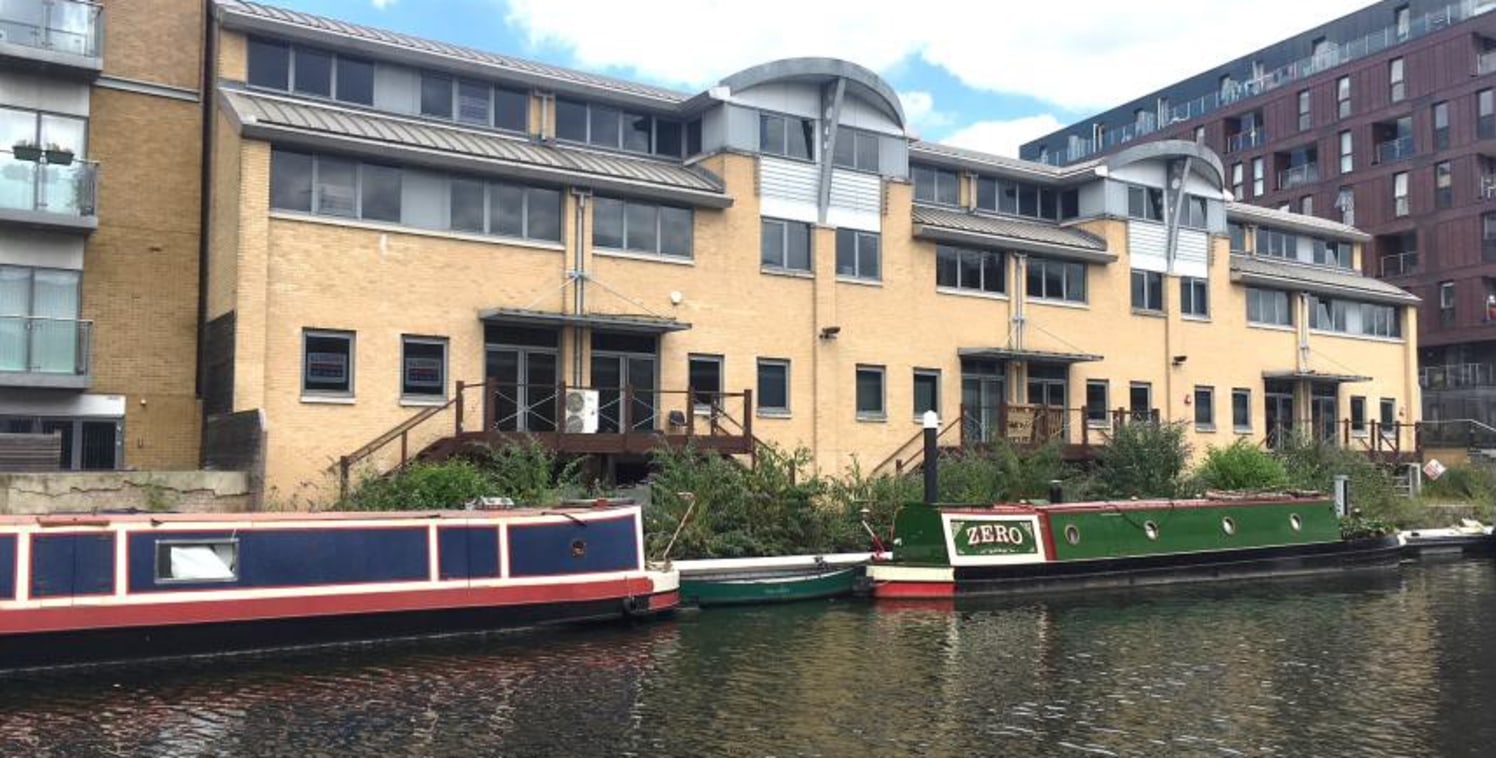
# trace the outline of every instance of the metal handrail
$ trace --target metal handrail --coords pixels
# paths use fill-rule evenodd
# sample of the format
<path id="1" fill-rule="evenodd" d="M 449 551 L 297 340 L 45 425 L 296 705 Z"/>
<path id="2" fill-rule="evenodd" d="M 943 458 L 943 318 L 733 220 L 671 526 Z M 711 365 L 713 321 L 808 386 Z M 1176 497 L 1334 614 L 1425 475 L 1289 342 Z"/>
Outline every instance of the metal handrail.
<path id="1" fill-rule="evenodd" d="M 1385 163 L 1409 157 L 1417 153 L 1412 135 L 1404 136 L 1378 142 L 1375 146 L 1375 154 L 1378 163 Z"/>
<path id="2" fill-rule="evenodd" d="M 1308 163 L 1281 171 L 1278 176 L 1279 190 L 1289 189 L 1317 181 L 1319 176 L 1317 163 Z"/>
<path id="3" fill-rule="evenodd" d="M 43 373 L 85 375 L 89 373 L 91 360 L 91 339 L 93 322 L 89 320 L 32 316 L 0 316 L 0 348 L 4 348 L 6 337 L 18 338 L 15 343 L 23 353 L 19 357 L 22 368 L 10 369 L 0 362 L 0 371 L 19 371 L 29 373 Z M 71 339 L 73 354 L 71 364 L 66 371 L 49 371 L 44 365 L 35 362 L 37 354 L 46 352 L 37 348 L 45 346 L 49 332 L 54 340 L 65 334 Z M 8 324 L 20 327 L 14 335 L 12 330 L 4 327 Z"/>
<path id="4" fill-rule="evenodd" d="M 15 145 L 0 148 L 0 208 L 7 207 L 30 211 L 42 211 L 81 216 L 96 216 L 96 205 L 99 164 L 63 151 L 50 151 L 40 147 L 30 147 L 38 156 L 34 159 L 19 154 L 17 148 L 25 152 L 28 146 Z M 68 196 L 57 200 L 49 196 L 60 187 L 68 191 Z M 18 189 L 14 194 L 7 187 Z M 19 182 L 21 186 L 17 187 L 13 182 Z"/>
<path id="5" fill-rule="evenodd" d="M 1418 253 L 1416 250 L 1400 253 L 1384 255 L 1379 258 L 1382 277 L 1398 276 L 1415 272 L 1419 264 Z"/>
<path id="6" fill-rule="evenodd" d="M 101 4 L 84 0 L 48 0 L 39 4 L 42 15 L 38 23 L 32 23 L 13 17 L 0 16 L 0 30 L 5 32 L 4 41 L 29 47 L 51 50 L 61 50 L 86 57 L 99 57 L 102 44 Z M 59 7 L 80 9 L 84 13 L 85 31 L 77 31 L 54 22 L 54 11 Z M 79 44 L 59 44 L 64 41 L 75 41 Z"/>

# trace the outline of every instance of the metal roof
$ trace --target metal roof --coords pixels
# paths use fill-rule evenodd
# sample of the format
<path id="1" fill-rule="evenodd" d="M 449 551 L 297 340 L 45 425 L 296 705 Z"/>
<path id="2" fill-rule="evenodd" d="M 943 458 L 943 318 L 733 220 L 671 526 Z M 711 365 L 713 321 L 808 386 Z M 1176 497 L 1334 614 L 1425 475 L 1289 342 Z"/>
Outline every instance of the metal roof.
<path id="1" fill-rule="evenodd" d="M 1419 298 L 1391 284 L 1366 276 L 1354 271 L 1257 256 L 1232 255 L 1230 263 L 1232 280 L 1282 289 L 1288 288 L 1335 296 L 1342 296 L 1397 305 L 1407 305 L 1419 302 Z"/>
<path id="2" fill-rule="evenodd" d="M 1354 227 L 1311 215 L 1292 213 L 1250 204 L 1231 202 L 1226 205 L 1228 220 L 1241 221 L 1353 241 L 1364 242 L 1373 239 L 1370 235 Z"/>
<path id="3" fill-rule="evenodd" d="M 301 12 L 242 0 L 217 0 L 218 12 L 225 26 L 248 31 L 291 32 L 293 36 L 319 35 L 339 37 L 343 40 L 377 48 L 393 53 L 418 54 L 430 59 L 429 65 L 438 66 L 444 63 L 475 65 L 490 69 L 494 75 L 508 77 L 534 84 L 568 85 L 658 101 L 657 105 L 672 106 L 687 99 L 689 95 L 668 89 L 507 56 Z"/>
<path id="4" fill-rule="evenodd" d="M 1361 375 L 1328 373 L 1311 370 L 1300 370 L 1294 369 L 1290 370 L 1273 371 L 1269 370 L 1263 372 L 1263 378 L 1270 379 L 1305 380 L 1332 383 L 1351 383 L 1371 381 L 1373 377 Z"/>
<path id="5" fill-rule="evenodd" d="M 413 161 L 431 163 L 433 156 L 444 154 L 461 160 L 453 164 L 449 159 L 442 165 L 472 171 L 505 166 L 505 173 L 527 178 L 573 183 L 615 191 L 669 195 L 674 199 L 718 208 L 732 205 L 718 180 L 704 170 L 664 161 L 538 143 L 522 138 L 388 114 L 222 87 L 225 102 L 248 135 L 287 142 L 356 150 L 360 144 L 377 157 L 391 157 L 403 149 Z M 482 159 L 486 164 L 474 164 L 473 158 Z"/>
<path id="6" fill-rule="evenodd" d="M 1075 177 L 1092 175 L 1095 168 L 1103 164 L 1104 160 L 1090 160 L 1062 167 L 1055 167 L 1044 163 L 1022 160 L 939 143 L 917 141 L 910 144 L 910 161 L 925 160 L 934 163 L 977 171 L 990 171 L 1006 174 L 1023 174 L 1033 178 L 1057 181 Z"/>
<path id="7" fill-rule="evenodd" d="M 996 246 L 1095 262 L 1110 262 L 1116 260 L 1116 255 L 1107 252 L 1104 240 L 1082 230 L 1031 220 L 915 205 L 913 209 L 914 237 L 963 244 Z"/>
<path id="8" fill-rule="evenodd" d="M 958 348 L 958 356 L 963 357 L 1024 361 L 1044 363 L 1057 363 L 1070 364 L 1082 362 L 1094 362 L 1103 360 L 1103 356 L 1094 354 L 1061 352 L 1003 347 L 992 347 L 990 348 Z"/>
<path id="9" fill-rule="evenodd" d="M 482 311 L 479 315 L 480 320 L 491 323 L 503 323 L 530 326 L 584 326 L 602 328 L 613 331 L 649 334 L 659 334 L 690 329 L 692 324 L 658 316 L 620 314 L 599 314 L 595 313 L 579 314 L 552 312 L 514 308 L 495 308 Z"/>

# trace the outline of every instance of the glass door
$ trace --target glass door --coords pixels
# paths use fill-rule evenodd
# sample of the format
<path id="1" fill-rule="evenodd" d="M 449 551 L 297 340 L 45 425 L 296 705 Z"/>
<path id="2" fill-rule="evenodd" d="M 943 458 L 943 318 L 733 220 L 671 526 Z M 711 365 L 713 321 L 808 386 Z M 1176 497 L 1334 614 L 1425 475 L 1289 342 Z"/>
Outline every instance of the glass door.
<path id="1" fill-rule="evenodd" d="M 1001 375 L 987 374 L 966 374 L 962 377 L 963 435 L 968 440 L 979 442 L 989 442 L 999 433 L 1000 413 L 1004 398 L 1003 381 Z"/>
<path id="2" fill-rule="evenodd" d="M 547 432 L 556 430 L 557 356 L 554 351 L 526 348 L 491 346 L 487 349 L 485 376 L 493 385 L 488 401 L 493 404 L 493 423 L 495 431 Z"/>
<path id="3" fill-rule="evenodd" d="M 1311 420 L 1316 440 L 1333 444 L 1337 442 L 1338 410 L 1336 388 L 1332 385 L 1314 385 L 1311 394 Z"/>
<path id="4" fill-rule="evenodd" d="M 1278 449 L 1288 441 L 1293 433 L 1295 413 L 1292 385 L 1287 383 L 1269 382 L 1265 387 L 1265 404 L 1264 415 L 1268 436 L 1267 440 L 1269 448 Z"/>
<path id="5" fill-rule="evenodd" d="M 632 431 L 655 430 L 657 361 L 654 355 L 637 355 L 593 352 L 591 366 L 592 385 L 599 393 L 599 432 L 616 433 L 621 431 L 625 419 Z"/>

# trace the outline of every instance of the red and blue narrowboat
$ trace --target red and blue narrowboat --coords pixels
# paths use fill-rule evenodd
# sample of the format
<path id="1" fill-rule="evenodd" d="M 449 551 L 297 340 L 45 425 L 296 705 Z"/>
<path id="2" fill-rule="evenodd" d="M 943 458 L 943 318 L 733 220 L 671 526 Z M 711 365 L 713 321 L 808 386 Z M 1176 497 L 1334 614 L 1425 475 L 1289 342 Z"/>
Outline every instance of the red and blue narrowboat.
<path id="1" fill-rule="evenodd" d="M 385 513 L 105 514 L 0 517 L 0 669 L 365 639 L 476 631 L 551 623 L 659 614 L 678 605 L 678 572 L 648 566 L 644 556 L 641 511 L 638 505 L 603 503 L 593 507 Z"/>

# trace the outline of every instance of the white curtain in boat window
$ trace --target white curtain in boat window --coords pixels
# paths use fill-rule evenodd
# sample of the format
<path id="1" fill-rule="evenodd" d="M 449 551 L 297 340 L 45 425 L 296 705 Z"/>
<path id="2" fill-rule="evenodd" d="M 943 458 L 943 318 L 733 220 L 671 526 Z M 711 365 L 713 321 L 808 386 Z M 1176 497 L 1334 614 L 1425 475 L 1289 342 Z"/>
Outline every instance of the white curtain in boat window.
<path id="1" fill-rule="evenodd" d="M 30 270 L 25 268 L 0 266 L 0 371 L 27 371 L 26 348 L 26 317 L 30 311 Z"/>
<path id="2" fill-rule="evenodd" d="M 30 332 L 31 354 L 31 367 L 34 371 L 72 373 L 76 368 L 79 304 L 79 275 L 77 271 L 34 269 L 33 274 L 32 322 Z"/>
<path id="3" fill-rule="evenodd" d="M 179 580 L 232 580 L 236 577 L 237 545 L 230 543 L 220 543 L 209 545 L 169 545 L 170 569 L 170 579 Z"/>

